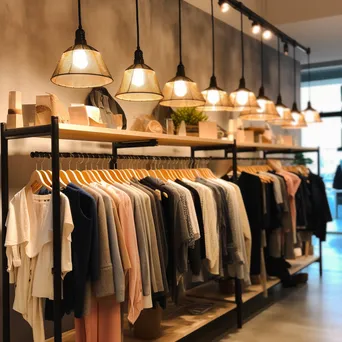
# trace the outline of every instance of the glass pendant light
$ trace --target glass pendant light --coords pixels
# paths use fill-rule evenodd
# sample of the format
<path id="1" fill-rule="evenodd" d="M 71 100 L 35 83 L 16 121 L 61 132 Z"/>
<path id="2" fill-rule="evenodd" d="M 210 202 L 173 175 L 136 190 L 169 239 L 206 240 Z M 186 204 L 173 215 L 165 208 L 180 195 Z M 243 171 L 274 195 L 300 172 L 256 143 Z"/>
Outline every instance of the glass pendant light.
<path id="1" fill-rule="evenodd" d="M 276 109 L 280 117 L 277 119 L 269 121 L 271 124 L 276 125 L 281 125 L 293 122 L 293 117 L 292 119 L 291 111 L 288 107 L 284 105 L 282 101 L 281 90 L 281 63 L 280 42 L 280 38 L 278 38 L 278 95 L 276 105 Z"/>
<path id="2" fill-rule="evenodd" d="M 204 105 L 197 108 L 203 111 L 233 111 L 233 105 L 232 105 L 228 94 L 222 89 L 218 87 L 215 74 L 215 44 L 214 15 L 214 11 L 213 0 L 211 0 L 211 8 L 212 30 L 212 60 L 213 72 L 210 81 L 209 87 L 202 92 L 203 96 L 206 101 Z"/>
<path id="3" fill-rule="evenodd" d="M 263 121 L 274 120 L 280 118 L 278 113 L 273 102 L 265 95 L 264 82 L 264 49 L 263 38 L 261 34 L 261 40 L 260 38 L 261 46 L 261 86 L 259 90 L 259 94 L 257 100 L 257 102 L 260 108 L 253 108 L 245 110 L 240 113 L 240 118 L 244 120 Z"/>
<path id="4" fill-rule="evenodd" d="M 99 51 L 86 43 L 85 32 L 82 27 L 81 12 L 81 5 L 80 0 L 78 0 L 78 13 L 79 25 L 75 35 L 75 44 L 68 49 L 63 53 L 51 78 L 51 81 L 55 84 L 61 86 L 73 88 L 90 88 L 103 86 L 112 83 L 113 79 L 105 64 Z"/>
<path id="5" fill-rule="evenodd" d="M 307 52 L 308 60 L 308 87 L 309 99 L 307 107 L 304 111 L 303 113 L 305 117 L 305 119 L 308 124 L 315 123 L 321 123 L 322 121 L 319 112 L 312 107 L 311 102 L 311 72 L 310 55 L 311 53 L 310 48 Z"/>
<path id="6" fill-rule="evenodd" d="M 242 76 L 240 80 L 238 89 L 230 94 L 230 100 L 234 107 L 234 111 L 255 110 L 260 108 L 257 101 L 255 94 L 246 87 L 246 83 L 244 75 L 244 44 L 243 21 L 243 15 L 241 11 L 241 50 L 242 72 Z"/>
<path id="7" fill-rule="evenodd" d="M 140 47 L 140 38 L 139 15 L 139 0 L 136 0 L 136 18 L 137 40 L 137 48 L 134 55 L 134 63 L 125 70 L 121 85 L 116 95 L 116 98 L 127 101 L 140 101 L 138 102 L 158 101 L 163 98 L 155 72 L 155 71 L 145 64 L 144 63 L 143 53 Z"/>
<path id="8" fill-rule="evenodd" d="M 298 110 L 297 101 L 296 103 L 297 95 L 297 87 L 296 76 L 297 78 L 296 71 L 296 48 L 294 45 L 294 54 L 293 58 L 294 64 L 294 102 L 292 107 L 291 114 L 293 118 L 294 121 L 282 125 L 282 128 L 289 129 L 299 129 L 307 127 L 307 124 L 304 115 Z"/>
<path id="9" fill-rule="evenodd" d="M 176 76 L 166 83 L 164 87 L 163 92 L 164 99 L 160 103 L 160 105 L 172 107 L 197 107 L 203 105 L 205 102 L 204 98 L 197 86 L 197 84 L 185 75 L 185 69 L 182 60 L 182 8 L 181 4 L 182 0 L 179 0 L 179 53 L 180 61 L 177 70 Z"/>

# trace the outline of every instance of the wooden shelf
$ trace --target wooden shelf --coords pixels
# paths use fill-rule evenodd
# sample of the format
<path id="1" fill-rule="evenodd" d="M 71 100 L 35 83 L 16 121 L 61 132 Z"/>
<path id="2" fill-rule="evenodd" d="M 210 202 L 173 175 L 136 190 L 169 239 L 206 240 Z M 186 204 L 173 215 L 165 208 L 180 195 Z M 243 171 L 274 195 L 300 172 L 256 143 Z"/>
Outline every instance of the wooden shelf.
<path id="1" fill-rule="evenodd" d="M 142 132 L 118 130 L 106 128 L 91 127 L 85 126 L 66 124 L 59 124 L 60 139 L 108 142 L 120 142 L 143 141 L 147 141 L 153 139 L 157 140 L 159 145 L 168 146 L 185 146 L 189 147 L 202 146 L 212 146 L 229 145 L 233 143 L 227 140 L 211 139 L 206 139 L 188 136 L 184 137 L 173 135 L 148 133 Z"/>
<path id="2" fill-rule="evenodd" d="M 218 283 L 214 281 L 211 281 L 187 291 L 187 296 L 192 297 L 199 298 L 203 298 L 228 302 L 235 302 L 235 294 L 231 295 L 221 294 Z M 307 257 L 303 256 L 294 260 L 289 260 L 292 266 L 289 270 L 290 274 L 295 274 L 319 260 L 319 257 L 313 256 L 309 256 Z M 263 293 L 263 289 L 261 285 L 252 285 L 242 294 L 242 299 L 244 303 Z M 267 281 L 267 290 L 279 284 L 281 280 L 277 279 Z"/>
<path id="3" fill-rule="evenodd" d="M 157 342 L 176 342 L 217 319 L 222 316 L 234 310 L 237 306 L 233 303 L 229 303 L 208 301 L 204 299 L 187 299 L 194 303 L 211 303 L 215 305 L 207 312 L 201 315 L 192 315 L 188 313 L 186 306 L 182 306 L 178 307 L 173 304 L 169 304 L 168 309 L 163 313 L 162 330 L 162 336 L 159 338 L 152 341 Z M 125 330 L 124 342 L 143 342 L 141 340 L 134 338 L 132 332 Z"/>
<path id="4" fill-rule="evenodd" d="M 210 139 L 189 136 L 183 137 L 174 135 L 160 134 L 122 130 L 106 128 L 67 124 L 59 124 L 59 133 L 60 139 L 100 142 L 146 142 L 153 139 L 157 141 L 159 145 L 164 146 L 195 147 L 199 148 L 204 147 L 210 147 L 213 151 L 217 146 L 217 150 L 232 147 L 233 142 L 228 140 Z M 267 144 L 259 143 L 237 143 L 238 152 L 249 151 L 266 151 L 272 153 L 286 151 L 287 153 L 292 152 L 316 152 L 317 148 L 298 147 L 286 145 Z M 26 127 L 6 130 L 7 137 L 11 139 L 18 138 L 46 136 L 50 135 L 50 125 L 44 126 Z"/>
<path id="5" fill-rule="evenodd" d="M 162 337 L 152 341 L 158 342 L 175 342 L 186 336 L 187 336 L 204 326 L 233 310 L 237 307 L 234 303 L 214 302 L 203 299 L 188 299 L 185 305 L 177 306 L 170 302 L 167 309 L 163 311 L 163 320 L 161 325 L 162 329 Z M 213 307 L 207 312 L 201 315 L 191 315 L 187 310 L 187 305 L 192 303 L 212 303 Z M 126 328 L 124 329 L 124 342 L 139 342 L 143 341 L 133 337 L 133 332 Z M 71 330 L 63 334 L 62 341 L 65 342 L 75 342 L 75 330 Z M 54 342 L 53 338 L 46 340 L 46 342 Z"/>

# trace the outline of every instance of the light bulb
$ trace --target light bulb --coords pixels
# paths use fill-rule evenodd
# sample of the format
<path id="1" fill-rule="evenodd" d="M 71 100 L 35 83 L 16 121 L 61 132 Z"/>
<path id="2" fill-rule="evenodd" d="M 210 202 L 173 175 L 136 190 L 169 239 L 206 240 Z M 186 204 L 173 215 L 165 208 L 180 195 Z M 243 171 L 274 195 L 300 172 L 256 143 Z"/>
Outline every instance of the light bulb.
<path id="1" fill-rule="evenodd" d="M 248 91 L 244 90 L 238 90 L 236 95 L 236 99 L 237 103 L 241 106 L 245 106 L 247 103 L 249 98 L 249 94 Z"/>
<path id="2" fill-rule="evenodd" d="M 228 12 L 230 8 L 229 4 L 225 2 L 223 2 L 220 7 L 221 8 L 221 12 L 224 13 Z"/>
<path id="3" fill-rule="evenodd" d="M 139 87 L 143 86 L 145 83 L 145 75 L 144 70 L 140 68 L 136 68 L 135 70 L 134 68 L 132 79 L 132 83 L 134 86 Z"/>
<path id="4" fill-rule="evenodd" d="M 315 122 L 315 115 L 314 111 L 310 110 L 306 110 L 308 111 L 305 111 L 305 118 L 308 123 L 312 123 Z"/>
<path id="5" fill-rule="evenodd" d="M 270 40 L 272 37 L 272 32 L 269 30 L 265 30 L 263 33 L 263 38 L 267 40 Z"/>
<path id="6" fill-rule="evenodd" d="M 293 126 L 295 126 L 299 124 L 300 118 L 300 114 L 295 112 L 294 113 L 293 111 L 292 116 L 294 120 L 292 123 Z"/>
<path id="7" fill-rule="evenodd" d="M 80 69 L 85 69 L 88 65 L 88 60 L 86 52 L 82 49 L 77 49 L 73 51 L 73 65 L 76 67 Z"/>
<path id="8" fill-rule="evenodd" d="M 261 113 L 265 112 L 266 108 L 266 105 L 267 101 L 263 99 L 257 99 L 258 104 L 260 108 L 261 109 L 256 110 L 260 113 Z"/>
<path id="9" fill-rule="evenodd" d="M 218 90 L 209 90 L 207 96 L 207 100 L 211 105 L 215 106 L 220 100 L 220 95 Z"/>
<path id="10" fill-rule="evenodd" d="M 181 97 L 185 96 L 186 95 L 188 91 L 187 86 L 185 82 L 186 81 L 181 80 L 177 80 L 176 82 L 175 80 L 174 91 L 176 96 Z"/>
<path id="11" fill-rule="evenodd" d="M 276 106 L 276 109 L 278 113 L 281 117 L 282 119 L 284 116 L 284 108 L 281 106 Z"/>
<path id="12" fill-rule="evenodd" d="M 253 23 L 252 26 L 252 33 L 255 35 L 259 34 L 261 30 L 261 26 L 259 24 L 255 23 Z"/>

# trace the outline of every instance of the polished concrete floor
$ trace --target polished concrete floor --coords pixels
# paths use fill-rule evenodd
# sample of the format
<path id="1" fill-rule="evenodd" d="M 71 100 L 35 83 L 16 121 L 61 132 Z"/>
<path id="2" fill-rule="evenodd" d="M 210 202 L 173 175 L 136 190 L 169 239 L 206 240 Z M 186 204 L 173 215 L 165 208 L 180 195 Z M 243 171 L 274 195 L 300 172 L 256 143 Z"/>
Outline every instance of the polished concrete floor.
<path id="1" fill-rule="evenodd" d="M 321 280 L 319 276 L 318 264 L 313 265 L 308 268 L 309 278 L 308 284 L 296 289 L 286 290 L 287 294 L 280 300 L 247 322 L 240 331 L 229 333 L 214 341 L 227 342 L 342 342 L 342 336 L 342 236 L 329 234 L 327 242 L 324 245 L 324 275 Z"/>

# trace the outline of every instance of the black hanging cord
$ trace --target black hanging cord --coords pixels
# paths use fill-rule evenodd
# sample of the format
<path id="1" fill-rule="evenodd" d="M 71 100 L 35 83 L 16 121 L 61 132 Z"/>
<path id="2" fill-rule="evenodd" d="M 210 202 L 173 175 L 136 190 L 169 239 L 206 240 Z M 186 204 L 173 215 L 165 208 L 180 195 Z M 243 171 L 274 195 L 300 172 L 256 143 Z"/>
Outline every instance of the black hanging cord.
<path id="1" fill-rule="evenodd" d="M 309 97 L 308 98 L 310 104 L 311 102 L 311 66 L 310 55 L 311 53 L 310 48 L 307 53 L 308 59 L 308 93 Z"/>
<path id="2" fill-rule="evenodd" d="M 261 34 L 260 45 L 261 45 L 260 49 L 261 55 L 261 87 L 264 88 L 264 49 L 263 38 L 263 34 Z"/>
<path id="3" fill-rule="evenodd" d="M 182 8 L 181 1 L 183 0 L 179 0 L 179 52 L 180 64 L 184 64 L 182 62 Z"/>
<path id="4" fill-rule="evenodd" d="M 212 64 L 213 71 L 212 76 L 215 76 L 215 28 L 214 19 L 214 9 L 213 0 L 211 0 L 211 11 L 212 29 L 212 58 L 213 66 Z"/>
<path id="5" fill-rule="evenodd" d="M 280 39 L 278 36 L 278 96 L 281 96 L 281 60 L 280 43 Z"/>
<path id="6" fill-rule="evenodd" d="M 79 25 L 79 29 L 82 29 L 82 25 L 81 10 L 81 0 L 78 0 L 78 17 Z"/>
<path id="7" fill-rule="evenodd" d="M 137 50 L 140 50 L 140 35 L 139 18 L 139 3 L 138 1 L 140 0 L 136 0 L 136 21 L 137 37 Z"/>
<path id="8" fill-rule="evenodd" d="M 134 56 L 134 64 L 144 64 L 143 52 L 142 51 L 140 48 L 140 34 L 139 15 L 139 0 L 136 0 L 136 21 L 137 39 L 137 47 Z"/>
<path id="9" fill-rule="evenodd" d="M 245 64 L 244 57 L 244 41 L 243 24 L 243 14 L 241 10 L 241 14 L 241 44 L 241 50 L 242 66 L 242 77 L 244 80 L 245 74 L 245 67 L 244 62 Z"/>
<path id="10" fill-rule="evenodd" d="M 85 32 L 82 27 L 81 7 L 81 0 L 78 0 L 78 28 L 75 33 L 75 45 L 87 45 L 86 39 L 85 36 Z"/>
<path id="11" fill-rule="evenodd" d="M 296 85 L 297 87 L 296 76 L 296 47 L 295 45 L 293 46 L 294 52 L 293 56 L 294 70 L 294 101 L 296 104 L 297 100 L 297 92 Z"/>

